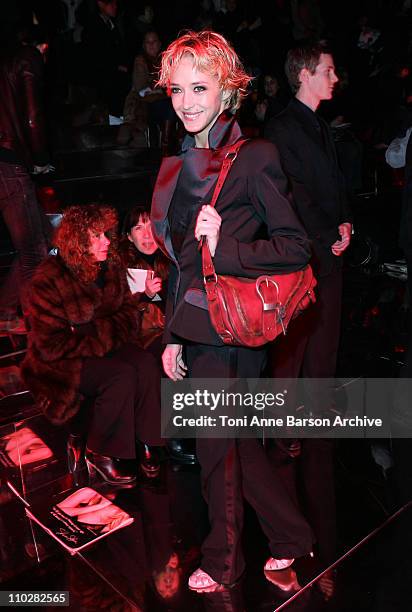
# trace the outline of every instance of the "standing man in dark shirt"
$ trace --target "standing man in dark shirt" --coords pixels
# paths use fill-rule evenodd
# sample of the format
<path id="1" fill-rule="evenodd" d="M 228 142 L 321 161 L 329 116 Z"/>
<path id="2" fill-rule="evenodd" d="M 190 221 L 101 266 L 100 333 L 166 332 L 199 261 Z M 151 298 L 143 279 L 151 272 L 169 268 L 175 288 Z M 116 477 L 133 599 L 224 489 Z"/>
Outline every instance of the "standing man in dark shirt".
<path id="1" fill-rule="evenodd" d="M 130 72 L 129 59 L 125 41 L 116 19 L 118 12 L 118 0 L 95 0 L 95 10 L 85 26 L 82 36 L 83 47 L 85 54 L 85 63 L 87 72 L 88 84 L 92 84 L 96 88 L 99 99 L 107 105 L 110 114 L 121 117 L 126 96 L 130 88 Z"/>
<path id="2" fill-rule="evenodd" d="M 0 210 L 11 237 L 17 255 L 10 271 L 1 287 L 0 308 L 0 330 L 12 331 L 22 328 L 18 315 L 19 302 L 24 315 L 27 311 L 28 291 L 29 283 L 36 266 L 47 254 L 49 226 L 45 215 L 38 203 L 30 172 L 43 173 L 51 169 L 46 148 L 44 118 L 43 109 L 41 105 L 43 60 L 37 49 L 19 44 L 12 40 L 7 45 L 3 36 L 0 55 Z"/>
<path id="3" fill-rule="evenodd" d="M 318 282 L 318 303 L 295 322 L 284 341 L 275 364 L 276 375 L 295 377 L 301 375 L 308 378 L 332 378 L 335 374 L 340 327 L 342 277 L 342 255 L 350 243 L 352 227 L 345 194 L 344 180 L 338 167 L 335 148 L 328 125 L 315 112 L 321 101 L 332 98 L 334 86 L 338 80 L 331 54 L 322 45 L 294 48 L 288 54 L 285 69 L 291 87 L 295 92 L 295 96 L 284 111 L 268 122 L 264 136 L 275 143 L 279 151 L 282 166 L 288 178 L 296 210 L 312 242 L 312 262 Z"/>
<path id="4" fill-rule="evenodd" d="M 274 346 L 273 376 L 286 378 L 333 378 L 335 373 L 340 330 L 342 279 L 342 255 L 349 245 L 352 231 L 351 218 L 346 202 L 344 180 L 338 167 L 336 153 L 329 127 L 315 112 L 321 101 L 332 98 L 334 86 L 338 80 L 332 56 L 324 45 L 317 45 L 297 47 L 289 51 L 284 69 L 295 96 L 284 111 L 267 124 L 264 136 L 277 145 L 283 169 L 288 178 L 296 210 L 312 242 L 312 264 L 318 281 L 317 303 L 294 322 L 285 338 L 279 339 Z M 303 440 L 302 445 L 301 465 L 307 501 L 308 517 L 317 536 L 320 558 L 327 563 L 333 559 L 335 552 L 334 538 L 333 447 L 331 440 Z M 305 397 L 306 409 L 319 416 L 333 408 L 331 396 L 312 385 L 310 395 Z"/>

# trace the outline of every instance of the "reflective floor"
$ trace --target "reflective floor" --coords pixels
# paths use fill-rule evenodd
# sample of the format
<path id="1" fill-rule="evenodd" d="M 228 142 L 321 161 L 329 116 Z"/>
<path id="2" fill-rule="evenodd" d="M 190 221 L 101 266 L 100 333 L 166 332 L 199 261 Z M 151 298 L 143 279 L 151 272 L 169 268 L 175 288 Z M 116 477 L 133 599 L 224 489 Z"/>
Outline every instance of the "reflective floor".
<path id="1" fill-rule="evenodd" d="M 2 335 L 0 344 L 0 590 L 62 590 L 70 592 L 70 610 L 88 611 L 101 610 L 187 611 L 218 610 L 229 612 L 310 611 L 405 612 L 411 608 L 407 598 L 412 578 L 412 509 L 410 505 L 401 506 L 395 493 L 390 444 L 384 440 L 338 440 L 336 446 L 335 480 L 336 484 L 338 551 L 335 562 L 327 566 L 310 557 L 299 560 L 288 570 L 264 573 L 263 566 L 269 555 L 267 544 L 252 510 L 246 507 L 243 545 L 247 565 L 245 573 L 238 584 L 218 592 L 197 594 L 187 588 L 187 578 L 199 564 L 200 545 L 208 529 L 207 510 L 202 498 L 198 467 L 169 463 L 157 487 L 141 481 L 132 489 L 110 487 L 90 478 L 83 462 L 74 469 L 67 456 L 67 432 L 51 425 L 37 412 L 20 378 L 19 363 L 25 351 L 25 336 Z M 352 271 L 347 285 L 339 368 L 341 376 L 396 376 L 405 356 L 404 329 L 401 325 L 403 285 L 396 279 L 370 277 Z M 73 555 L 28 517 L 26 512 L 57 501 L 84 486 L 91 486 L 132 517 L 133 523 L 108 535 Z M 280 459 L 274 464 L 286 482 L 293 480 L 297 461 Z"/>
<path id="2" fill-rule="evenodd" d="M 207 529 L 207 513 L 201 496 L 198 469 L 194 466 L 168 465 L 161 483 L 154 487 L 140 482 L 135 489 L 120 489 L 90 480 L 84 464 L 78 466 L 75 474 L 70 473 L 66 453 L 67 434 L 64 430 L 52 427 L 32 407 L 29 394 L 21 393 L 21 384 L 17 376 L 19 355 L 2 360 L 9 393 L 15 388 L 16 395 L 3 396 L 0 405 L 9 405 L 2 413 L 0 432 L 0 459 L 2 478 L 0 494 L 0 590 L 59 590 L 70 591 L 70 610 L 173 610 L 184 611 L 209 610 L 261 612 L 279 610 L 336 610 L 377 611 L 408 610 L 401 603 L 408 587 L 408 572 L 412 570 L 407 553 L 402 557 L 406 543 L 412 539 L 410 525 L 412 508 L 405 507 L 397 511 L 391 506 L 390 487 L 383 471 L 373 459 L 370 445 L 360 441 L 339 442 L 337 452 L 336 479 L 338 502 L 338 526 L 340 558 L 332 567 L 320 567 L 315 559 L 301 559 L 289 569 L 277 572 L 263 572 L 264 561 L 269 555 L 263 535 L 251 510 L 247 508 L 244 544 L 247 568 L 242 580 L 231 588 L 219 592 L 198 594 L 188 591 L 187 577 L 198 565 L 200 544 Z M 35 523 L 27 518 L 25 510 L 70 494 L 75 488 L 90 485 L 133 517 L 134 522 L 74 555 L 68 554 L 63 547 Z M 294 468 L 290 463 L 277 468 L 287 471 Z"/>

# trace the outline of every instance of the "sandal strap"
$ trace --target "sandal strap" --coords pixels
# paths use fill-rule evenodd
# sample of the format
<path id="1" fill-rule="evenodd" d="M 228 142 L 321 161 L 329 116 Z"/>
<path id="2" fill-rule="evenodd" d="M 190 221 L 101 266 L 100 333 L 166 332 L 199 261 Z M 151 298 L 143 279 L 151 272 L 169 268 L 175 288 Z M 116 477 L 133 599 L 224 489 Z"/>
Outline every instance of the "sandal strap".
<path id="1" fill-rule="evenodd" d="M 264 570 L 269 571 L 277 571 L 285 569 L 289 567 L 293 564 L 294 560 L 295 559 L 277 559 L 272 557 L 267 560 L 267 561 L 264 567 Z"/>
<path id="2" fill-rule="evenodd" d="M 189 578 L 189 586 L 192 588 L 198 588 L 196 589 L 205 588 L 209 588 L 214 586 L 218 586 L 219 583 L 213 580 L 213 579 L 210 575 L 200 568 L 196 569 Z"/>

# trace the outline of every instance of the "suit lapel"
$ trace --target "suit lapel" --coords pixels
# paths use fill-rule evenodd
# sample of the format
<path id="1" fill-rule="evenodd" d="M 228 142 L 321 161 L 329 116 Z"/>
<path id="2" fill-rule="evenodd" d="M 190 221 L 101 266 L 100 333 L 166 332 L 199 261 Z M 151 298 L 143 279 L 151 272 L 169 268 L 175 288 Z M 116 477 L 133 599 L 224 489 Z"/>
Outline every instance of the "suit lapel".
<path id="1" fill-rule="evenodd" d="M 176 186 L 183 164 L 183 155 L 178 156 L 173 156 L 164 158 L 161 165 L 154 189 L 151 209 L 152 213 L 151 218 L 160 247 L 167 256 L 171 257 L 176 263 L 176 258 L 173 250 L 170 233 L 170 229 L 167 215 Z"/>
<path id="2" fill-rule="evenodd" d="M 202 203 L 209 203 L 211 199 L 228 147 L 215 150 L 198 151 L 196 155 L 195 161 L 186 160 L 193 166 L 196 164 L 196 174 L 192 172 L 187 176 L 182 174 L 182 180 L 185 179 L 191 186 L 192 194 L 195 189 L 198 201 Z M 181 247 L 181 253 L 186 252 L 187 247 L 192 244 L 195 239 L 194 232 L 198 215 L 198 210 L 192 216 L 191 220 Z M 195 188 L 194 185 L 196 179 L 196 175 L 204 177 Z M 199 153 L 205 153 L 204 158 L 200 164 Z M 216 204 L 216 210 L 219 210 L 219 198 Z M 187 252 L 193 253 L 191 246 Z M 190 151 L 185 154 L 190 155 Z"/>
<path id="3" fill-rule="evenodd" d="M 165 158 L 162 162 L 153 192 L 151 220 L 153 225 L 156 240 L 163 252 L 177 264 L 177 260 L 173 249 L 168 218 L 168 214 L 171 203 L 182 169 L 186 157 L 185 166 L 188 172 L 187 181 L 191 186 L 190 192 L 195 194 L 199 201 L 205 201 L 206 196 L 211 192 L 210 180 L 215 176 L 217 178 L 225 152 L 225 148 L 238 140 L 242 135 L 240 129 L 233 116 L 224 112 L 218 119 L 209 134 L 209 141 L 210 149 L 193 152 L 194 138 L 190 135 L 186 136 L 182 148 L 183 154 Z M 187 234 L 185 242 L 189 239 Z"/>

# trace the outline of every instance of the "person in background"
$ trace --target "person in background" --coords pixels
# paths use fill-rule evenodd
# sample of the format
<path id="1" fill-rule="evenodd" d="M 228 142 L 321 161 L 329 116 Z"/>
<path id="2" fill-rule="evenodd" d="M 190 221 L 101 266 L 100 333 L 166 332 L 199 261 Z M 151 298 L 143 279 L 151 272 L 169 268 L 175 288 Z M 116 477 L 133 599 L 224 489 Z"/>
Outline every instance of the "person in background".
<path id="1" fill-rule="evenodd" d="M 329 415 L 335 408 L 331 389 L 316 384 L 309 385 L 309 379 L 326 379 L 334 381 L 340 332 L 342 285 L 342 255 L 350 244 L 352 228 L 350 212 L 347 205 L 345 182 L 338 166 L 336 151 L 328 125 L 316 112 L 321 101 L 331 99 L 337 80 L 333 58 L 326 45 L 316 44 L 296 47 L 288 52 L 285 68 L 289 83 L 295 95 L 285 110 L 267 124 L 264 136 L 278 147 L 282 167 L 288 179 L 295 208 L 312 242 L 312 264 L 317 280 L 317 302 L 301 316 L 288 331 L 287 336 L 277 339 L 273 346 L 271 376 L 282 378 L 297 378 L 302 375 L 306 380 L 305 410 L 316 416 Z M 317 538 L 319 558 L 323 565 L 335 561 L 336 539 L 333 462 L 333 439 L 304 439 L 302 443 L 301 466 L 308 518 Z M 297 450 L 290 448 L 290 456 L 295 456 Z"/>
<path id="2" fill-rule="evenodd" d="M 47 254 L 50 228 L 46 216 L 38 202 L 31 174 L 45 173 L 52 169 L 46 143 L 45 119 L 42 96 L 43 91 L 43 59 L 38 50 L 31 46 L 21 44 L 18 40 L 19 28 L 10 27 L 6 32 L 1 28 L 0 68 L 0 210 L 17 254 L 10 270 L 1 287 L 0 308 L 0 331 L 24 331 L 24 322 L 18 315 L 27 313 L 30 281 L 36 267 Z"/>
<path id="3" fill-rule="evenodd" d="M 160 250 L 153 237 L 149 209 L 139 204 L 129 211 L 124 221 L 120 248 L 121 256 L 127 268 L 136 268 L 148 271 L 143 292 L 139 292 L 139 308 L 142 313 L 142 320 L 138 338 L 139 345 L 147 349 L 160 359 L 162 351 L 161 337 L 164 329 L 165 313 L 165 300 L 167 293 L 167 281 L 169 262 Z"/>
<path id="4" fill-rule="evenodd" d="M 176 128 L 177 118 L 166 92 L 156 84 L 160 59 L 161 42 L 157 32 L 150 30 L 145 33 L 143 40 L 143 53 L 135 57 L 133 70 L 132 87 L 126 99 L 124 109 L 124 122 L 142 131 L 149 129 L 149 136 L 150 144 L 155 144 L 152 137 L 151 130 L 156 127 L 161 135 L 160 143 L 163 155 L 171 154 L 175 148 Z"/>
<path id="5" fill-rule="evenodd" d="M 139 308 L 142 315 L 141 327 L 138 336 L 138 345 L 150 352 L 161 362 L 161 357 L 163 350 L 162 338 L 165 324 L 165 302 L 167 294 L 167 285 L 169 262 L 154 240 L 153 236 L 149 210 L 143 206 L 135 206 L 127 215 L 124 221 L 120 250 L 123 261 L 128 268 L 138 268 L 149 271 L 145 281 L 145 290 L 140 293 Z M 190 439 L 173 438 L 166 441 L 170 458 L 181 464 L 192 464 L 196 463 L 195 447 L 194 440 Z"/>
<path id="6" fill-rule="evenodd" d="M 93 11 L 86 21 L 82 34 L 83 60 L 86 72 L 87 84 L 95 88 L 100 102 L 104 102 L 107 106 L 110 114 L 118 117 L 122 115 L 125 98 L 130 88 L 130 70 L 127 46 L 123 35 L 117 23 L 118 5 L 117 0 L 95 0 L 95 6 Z"/>
<path id="7" fill-rule="evenodd" d="M 277 76 L 272 72 L 268 71 L 264 73 L 263 83 L 264 95 L 257 103 L 255 109 L 255 115 L 259 122 L 265 124 L 272 118 L 279 114 L 284 109 L 287 104 L 288 100 L 281 87 Z"/>
<path id="8" fill-rule="evenodd" d="M 162 442 L 160 434 L 160 370 L 154 357 L 137 346 L 138 324 L 138 311 L 135 298 L 131 295 L 126 278 L 126 271 L 119 257 L 116 238 L 117 216 L 113 208 L 91 204 L 66 209 L 53 241 L 59 252 L 56 256 L 50 255 L 39 267 L 33 279 L 29 313 L 30 327 L 28 350 L 21 368 L 22 376 L 33 395 L 37 406 L 51 422 L 57 425 L 76 425 L 76 419 L 88 421 L 86 459 L 90 472 L 96 472 L 109 484 L 133 485 L 135 478 L 136 442 L 140 452 L 140 466 L 145 474 L 155 474 L 160 470 L 157 459 Z M 92 398 L 94 402 L 91 415 L 83 415 L 83 398 Z"/>

